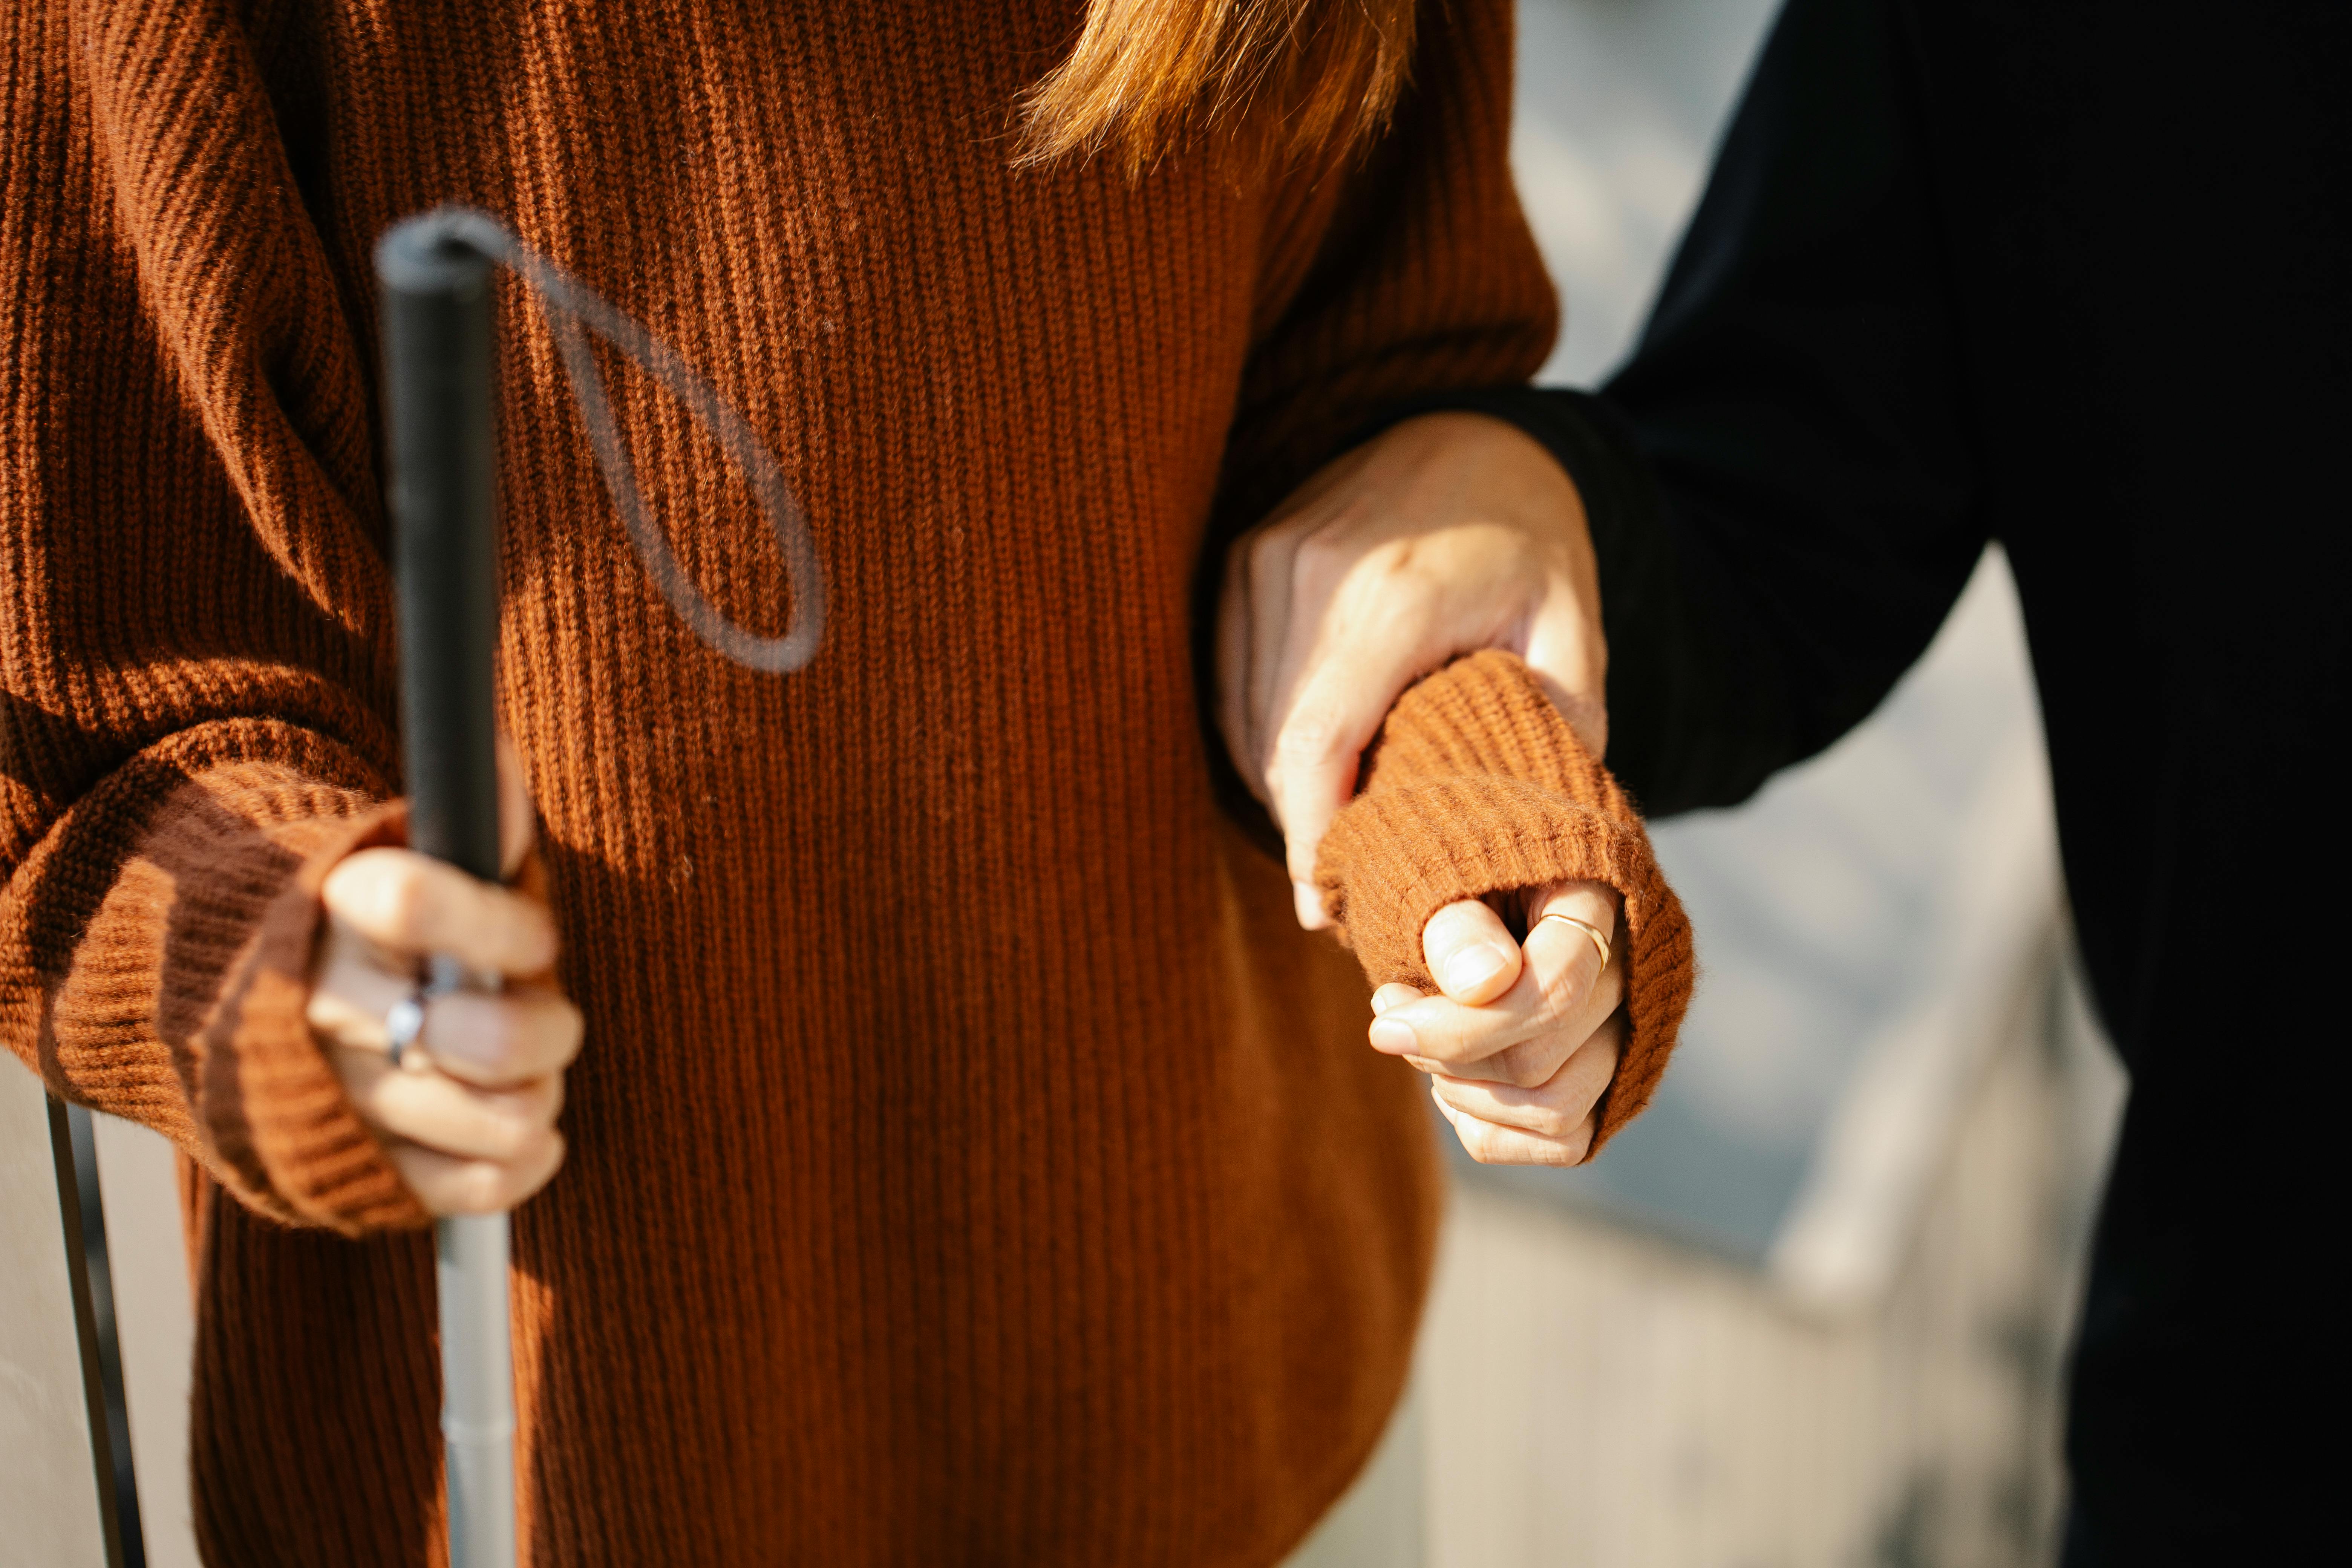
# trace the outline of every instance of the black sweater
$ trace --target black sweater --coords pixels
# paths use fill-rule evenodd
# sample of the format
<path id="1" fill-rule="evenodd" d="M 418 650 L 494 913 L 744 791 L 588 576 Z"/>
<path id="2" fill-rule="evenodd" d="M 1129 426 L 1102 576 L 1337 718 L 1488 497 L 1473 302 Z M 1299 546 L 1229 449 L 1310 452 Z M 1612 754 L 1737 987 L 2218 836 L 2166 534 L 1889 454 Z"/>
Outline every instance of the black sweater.
<path id="1" fill-rule="evenodd" d="M 1541 437 L 1580 481 L 1598 541 L 1610 644 L 1611 765 L 1653 815 L 1737 802 L 1864 719 L 1928 643 L 1989 539 L 2005 544 L 2022 598 L 2051 751 L 2066 871 L 2095 995 L 2133 1081 L 2072 1371 L 2070 1563 L 2263 1561 L 2254 1541 L 2299 1529 L 2322 1494 L 2311 1465 L 2339 1439 L 2296 1429 L 2344 1364 L 2327 1273 L 2344 1184 L 2327 1150 L 2343 1114 L 2321 1091 L 2322 1063 L 2342 1051 L 2347 845 L 2339 755 L 2347 688 L 2347 426 L 2352 406 L 2352 5 L 2146 4 L 2146 0 L 1792 0 L 1770 39 L 1634 360 L 1599 396 L 1514 389 L 1468 400 Z"/>

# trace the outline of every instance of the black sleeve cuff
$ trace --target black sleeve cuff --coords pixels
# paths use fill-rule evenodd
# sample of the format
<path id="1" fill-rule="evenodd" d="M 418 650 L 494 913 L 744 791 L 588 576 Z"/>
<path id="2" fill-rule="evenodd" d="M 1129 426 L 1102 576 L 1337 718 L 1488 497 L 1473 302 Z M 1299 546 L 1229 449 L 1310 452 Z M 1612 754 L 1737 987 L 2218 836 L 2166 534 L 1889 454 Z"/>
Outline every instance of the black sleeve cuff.
<path id="1" fill-rule="evenodd" d="M 1433 396 L 1398 405 L 1357 439 L 1418 415 L 1451 411 L 1484 414 L 1512 425 L 1543 446 L 1570 475 L 1583 502 L 1597 558 L 1604 632 L 1608 644 L 1609 767 L 1648 816 L 1663 816 L 1751 792 L 1769 767 L 1735 767 L 1739 781 L 1726 790 L 1716 767 L 1698 766 L 1684 721 L 1694 717 L 1694 693 L 1722 670 L 1729 655 L 1689 603 L 1690 587 L 1652 466 L 1622 416 L 1602 398 L 1581 391 L 1517 384 Z"/>

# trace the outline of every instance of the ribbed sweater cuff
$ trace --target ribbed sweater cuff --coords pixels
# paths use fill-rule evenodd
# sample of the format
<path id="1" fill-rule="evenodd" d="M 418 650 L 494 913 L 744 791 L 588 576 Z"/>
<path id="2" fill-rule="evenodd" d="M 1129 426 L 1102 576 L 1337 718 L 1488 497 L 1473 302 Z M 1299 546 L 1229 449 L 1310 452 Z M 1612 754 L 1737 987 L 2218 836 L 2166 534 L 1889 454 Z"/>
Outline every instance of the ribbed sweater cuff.
<path id="1" fill-rule="evenodd" d="M 224 879 L 220 939 L 226 943 L 241 925 L 247 937 L 231 960 L 203 1041 L 204 1105 L 205 1127 L 219 1155 L 241 1177 L 240 1196 L 291 1219 L 352 1235 L 422 1226 L 430 1218 L 401 1181 L 383 1147 L 361 1121 L 306 1019 L 310 965 L 321 917 L 320 885 L 335 865 L 358 848 L 405 843 L 405 803 L 370 805 L 356 816 L 279 825 L 268 836 L 275 846 L 300 857 L 289 876 L 271 892 L 265 879 Z"/>
<path id="2" fill-rule="evenodd" d="M 1565 880 L 1600 880 L 1622 894 L 1628 1029 L 1621 1065 L 1602 1105 L 1593 1150 L 1647 1104 L 1672 1050 L 1696 974 L 1689 922 L 1657 865 L 1642 822 L 1623 791 L 1583 747 L 1526 666 L 1513 655 L 1491 650 L 1460 659 L 1406 691 L 1366 755 L 1358 795 L 1337 817 L 1319 851 L 1318 879 L 1328 905 L 1376 985 L 1400 981 L 1434 991 L 1423 954 L 1422 931 L 1432 914 L 1451 902 Z"/>
<path id="3" fill-rule="evenodd" d="M 116 775 L 84 811 L 73 860 L 120 868 L 70 946 L 70 960 L 53 985 L 45 1020 L 63 1089 L 100 1108 L 134 1116 L 177 1136 L 247 1205 L 284 1220 L 352 1235 L 422 1225 L 426 1217 L 352 1106 L 304 1016 L 322 882 L 332 867 L 359 847 L 404 842 L 405 809 L 280 763 L 236 761 L 193 773 L 142 763 Z"/>

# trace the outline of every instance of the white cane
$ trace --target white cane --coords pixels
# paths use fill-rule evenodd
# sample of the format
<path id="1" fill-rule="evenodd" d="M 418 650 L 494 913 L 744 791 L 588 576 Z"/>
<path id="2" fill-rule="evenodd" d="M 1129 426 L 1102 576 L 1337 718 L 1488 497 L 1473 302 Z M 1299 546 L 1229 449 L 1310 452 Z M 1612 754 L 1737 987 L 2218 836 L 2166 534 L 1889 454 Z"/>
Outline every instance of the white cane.
<path id="1" fill-rule="evenodd" d="M 551 263 L 526 249 L 489 214 L 449 206 L 405 221 L 388 231 L 377 247 L 385 373 L 389 509 L 393 524 L 411 846 L 488 881 L 500 876 L 494 679 L 498 594 L 491 274 L 495 264 L 511 267 L 539 298 L 552 322 L 607 490 L 646 570 L 677 615 L 717 653 L 772 674 L 798 669 L 815 655 L 824 618 L 824 584 L 805 521 L 779 464 L 740 414 L 676 354 Z M 730 622 L 694 587 L 645 508 L 586 340 L 593 331 L 643 366 L 702 420 L 742 471 L 781 545 L 790 572 L 791 612 L 784 635 L 761 638 Z M 436 1227 L 451 1568 L 513 1568 L 517 1554 L 513 1444 L 515 1422 L 508 1279 L 509 1220 L 505 1214 L 443 1219 Z M 481 983 L 436 959 L 429 991 Z"/>
<path id="2" fill-rule="evenodd" d="M 500 871 L 493 678 L 498 594 L 491 378 L 492 329 L 489 261 L 467 247 L 412 242 L 425 236 L 396 229 L 380 248 L 390 487 L 402 658 L 404 748 L 412 847 L 493 882 Z M 443 1218 L 436 1226 L 450 1554 L 453 1568 L 510 1568 L 516 1560 L 513 1452 L 514 1416 L 508 1292 L 509 1217 L 501 1214 Z M 429 990 L 465 984 L 437 960 Z"/>

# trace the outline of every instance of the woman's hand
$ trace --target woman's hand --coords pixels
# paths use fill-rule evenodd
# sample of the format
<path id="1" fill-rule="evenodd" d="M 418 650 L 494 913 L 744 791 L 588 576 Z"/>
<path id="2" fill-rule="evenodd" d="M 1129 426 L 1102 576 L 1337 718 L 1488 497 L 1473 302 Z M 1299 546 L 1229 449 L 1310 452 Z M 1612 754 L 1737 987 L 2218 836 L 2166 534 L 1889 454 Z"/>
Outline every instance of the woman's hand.
<path id="1" fill-rule="evenodd" d="M 582 1016 L 551 982 L 557 942 L 551 913 L 533 889 L 487 885 L 437 860 L 403 849 L 372 848 L 351 855 L 328 875 L 321 892 L 327 919 L 314 963 L 308 1017 L 362 1120 L 384 1144 L 404 1183 L 435 1215 L 494 1212 L 515 1206 L 546 1184 L 562 1163 L 565 1145 L 553 1128 L 562 1101 L 562 1071 L 582 1043 Z M 459 990 L 426 998 L 422 1029 L 396 1068 L 390 1059 L 388 1014 L 415 992 L 426 962 L 436 956 L 455 960 L 472 974 L 502 977 L 502 990 Z M 499 762 L 502 861 L 509 877 L 523 867 L 531 841 L 531 812 L 516 755 L 501 739 Z"/>
<path id="2" fill-rule="evenodd" d="M 1595 757 L 1606 749 L 1605 655 L 1594 557 L 1580 495 L 1549 452 L 1513 426 L 1480 415 L 1444 413 L 1406 421 L 1333 462 L 1309 480 L 1270 521 L 1236 542 L 1227 559 L 1218 632 L 1221 728 L 1238 767 L 1282 827 L 1300 923 L 1314 930 L 1329 924 L 1312 879 L 1324 830 L 1353 794 L 1360 754 L 1405 687 L 1459 655 L 1492 647 L 1518 652 Z M 1433 1093 L 1471 1155 L 1487 1163 L 1571 1164 L 1584 1157 L 1594 1131 L 1593 1108 L 1612 1077 L 1622 1044 L 1622 962 L 1601 966 L 1600 942 L 1552 913 L 1581 919 L 1614 943 L 1619 898 L 1601 883 L 1575 882 L 1446 906 L 1423 928 L 1424 958 L 1442 990 L 1428 997 L 1408 985 L 1386 985 L 1375 995 L 1371 1043 L 1433 1075 Z"/>
<path id="3" fill-rule="evenodd" d="M 1616 946 L 1620 898 L 1603 883 L 1578 881 L 1442 909 L 1423 928 L 1424 958 L 1444 988 L 1433 996 L 1399 983 L 1375 992 L 1370 1043 L 1433 1076 L 1432 1094 L 1471 1157 L 1486 1163 L 1572 1165 L 1585 1158 L 1596 1129 L 1595 1107 L 1616 1070 L 1624 1034 L 1622 960 L 1612 952 L 1604 967 L 1602 945 Z M 1523 942 L 1514 939 L 1506 913 L 1527 933 Z"/>
<path id="4" fill-rule="evenodd" d="M 1596 566 L 1581 500 L 1569 477 L 1539 445 L 1512 426 L 1481 415 L 1444 412 L 1407 420 L 1337 459 L 1308 480 L 1269 521 L 1236 542 L 1227 558 L 1218 630 L 1219 721 L 1232 757 L 1283 831 L 1300 923 L 1314 930 L 1329 924 L 1313 884 L 1317 850 L 1330 820 L 1353 795 L 1360 758 L 1395 700 L 1413 680 L 1465 653 L 1494 647 L 1519 653 L 1596 758 L 1606 749 L 1605 664 Z"/>

